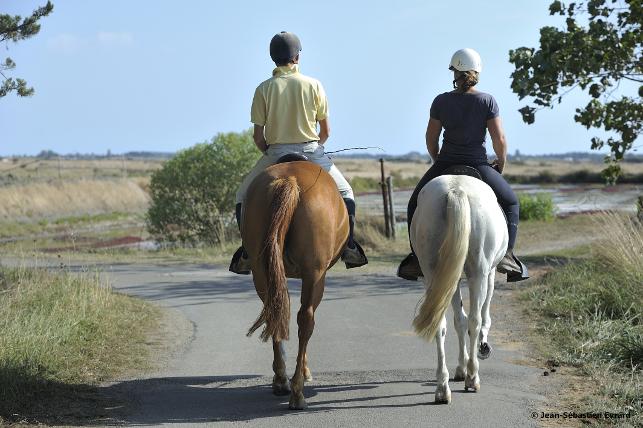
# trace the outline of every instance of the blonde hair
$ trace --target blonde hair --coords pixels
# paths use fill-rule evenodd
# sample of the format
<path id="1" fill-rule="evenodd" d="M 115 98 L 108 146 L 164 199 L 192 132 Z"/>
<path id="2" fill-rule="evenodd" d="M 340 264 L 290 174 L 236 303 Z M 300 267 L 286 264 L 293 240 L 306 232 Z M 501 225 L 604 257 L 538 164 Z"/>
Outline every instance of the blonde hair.
<path id="1" fill-rule="evenodd" d="M 479 73 L 475 71 L 471 70 L 467 71 L 457 71 L 456 69 L 453 84 L 455 89 L 461 92 L 466 92 L 470 88 L 476 85 L 479 81 Z"/>

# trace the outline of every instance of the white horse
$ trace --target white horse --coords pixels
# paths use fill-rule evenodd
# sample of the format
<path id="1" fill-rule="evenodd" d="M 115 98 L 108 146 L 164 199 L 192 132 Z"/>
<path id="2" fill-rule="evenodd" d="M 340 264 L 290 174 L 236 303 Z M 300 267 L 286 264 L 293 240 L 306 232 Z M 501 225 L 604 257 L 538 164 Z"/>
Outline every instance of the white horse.
<path id="1" fill-rule="evenodd" d="M 435 397 L 436 403 L 451 403 L 451 393 L 448 383 L 449 375 L 445 360 L 446 312 L 450 299 L 454 310 L 454 322 L 459 340 L 459 356 L 454 381 L 465 381 L 465 390 L 473 389 L 476 393 L 480 388 L 478 356 L 474 350 L 479 349 L 480 358 L 485 359 L 491 354 L 491 348 L 486 341 L 491 322 L 489 309 L 494 287 L 495 269 L 507 250 L 508 234 L 506 222 L 493 190 L 481 180 L 466 175 L 446 175 L 435 178 L 425 185 L 419 194 L 417 208 L 413 217 L 410 232 L 410 238 L 424 274 L 426 294 L 413 323 L 418 335 L 430 341 L 436 336 L 438 353 L 437 382 Z M 458 283 L 464 270 L 469 288 L 470 308 L 468 317 L 464 310 Z M 465 335 L 468 329 L 471 355 L 468 355 Z"/>

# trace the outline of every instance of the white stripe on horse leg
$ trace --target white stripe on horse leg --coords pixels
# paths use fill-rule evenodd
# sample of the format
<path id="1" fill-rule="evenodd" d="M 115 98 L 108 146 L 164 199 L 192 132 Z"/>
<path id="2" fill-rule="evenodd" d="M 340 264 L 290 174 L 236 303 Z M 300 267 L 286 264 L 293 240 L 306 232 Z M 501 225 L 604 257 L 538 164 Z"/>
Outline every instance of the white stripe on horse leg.
<path id="1" fill-rule="evenodd" d="M 451 392 L 448 385 L 449 375 L 445 360 L 445 351 L 444 347 L 446 332 L 446 316 L 442 316 L 439 328 L 436 334 L 436 339 L 438 358 L 438 366 L 436 372 L 436 382 L 435 403 L 450 403 L 451 399 Z"/>
<path id="2" fill-rule="evenodd" d="M 452 299 L 452 306 L 454 314 L 454 326 L 458 336 L 459 348 L 458 362 L 453 381 L 464 381 L 466 374 L 466 364 L 468 359 L 468 355 L 466 342 L 467 324 L 467 316 L 463 307 L 460 288 L 459 285 Z"/>
<path id="3" fill-rule="evenodd" d="M 273 363 L 273 368 L 274 374 L 272 386 L 273 392 L 276 395 L 287 395 L 291 392 L 288 378 L 286 372 L 286 366 L 285 362 L 286 358 L 285 349 L 282 341 L 275 341 L 273 338 L 273 352 L 274 356 Z"/>

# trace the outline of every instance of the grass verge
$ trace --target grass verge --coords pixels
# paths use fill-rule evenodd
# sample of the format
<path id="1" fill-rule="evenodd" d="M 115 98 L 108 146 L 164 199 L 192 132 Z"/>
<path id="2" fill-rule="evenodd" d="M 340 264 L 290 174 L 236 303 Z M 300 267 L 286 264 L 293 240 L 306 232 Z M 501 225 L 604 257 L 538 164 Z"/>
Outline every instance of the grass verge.
<path id="1" fill-rule="evenodd" d="M 55 421 L 75 406 L 79 396 L 91 392 L 92 387 L 103 381 L 147 367 L 148 352 L 145 343 L 146 333 L 157 326 L 161 314 L 157 308 L 137 299 L 114 293 L 98 274 L 76 274 L 62 270 L 57 271 L 35 268 L 2 268 L 0 270 L 0 312 L 4 315 L 0 319 L 0 422 L 41 421 Z"/>
<path id="2" fill-rule="evenodd" d="M 526 291 L 523 297 L 531 302 L 532 313 L 539 321 L 537 331 L 542 338 L 544 352 L 549 360 L 574 368 L 579 375 L 597 387 L 588 389 L 578 403 L 571 403 L 582 407 L 580 411 L 595 412 L 630 413 L 632 417 L 624 421 L 633 426 L 643 425 L 643 391 L 641 381 L 643 362 L 643 226 L 635 221 L 613 214 L 606 214 L 598 218 L 598 224 L 608 233 L 609 239 L 603 240 L 592 246 L 592 256 L 587 259 L 565 265 L 543 277 L 536 286 Z"/>

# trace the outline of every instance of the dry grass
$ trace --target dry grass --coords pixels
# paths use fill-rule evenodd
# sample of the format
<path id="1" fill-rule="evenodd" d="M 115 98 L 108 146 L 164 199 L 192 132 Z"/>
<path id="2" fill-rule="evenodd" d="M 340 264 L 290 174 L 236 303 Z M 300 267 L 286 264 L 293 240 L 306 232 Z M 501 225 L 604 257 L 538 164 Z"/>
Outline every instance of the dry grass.
<path id="1" fill-rule="evenodd" d="M 630 275 L 636 275 L 640 276 L 643 271 L 643 227 L 635 220 L 620 213 L 612 212 L 605 212 L 595 217 L 597 228 L 603 231 L 608 238 L 601 240 L 595 248 L 596 256 L 611 267 L 616 268 Z"/>
<path id="2" fill-rule="evenodd" d="M 564 387 L 554 399 L 560 407 L 575 408 L 579 411 L 630 413 L 632 417 L 625 426 L 642 426 L 643 392 L 641 388 L 641 377 L 643 365 L 643 297 L 640 292 L 643 281 L 643 226 L 636 220 L 621 213 L 604 213 L 591 217 L 595 234 L 600 234 L 597 241 L 591 244 L 591 257 L 561 265 L 536 282 L 536 286 L 526 288 L 524 295 L 529 301 L 528 306 L 535 319 L 534 326 L 539 335 L 545 358 L 570 368 L 595 387 L 579 391 L 580 401 Z"/>
<path id="3" fill-rule="evenodd" d="M 146 210 L 149 202 L 149 198 L 143 187 L 145 183 L 124 179 L 122 180 L 97 180 L 55 181 L 48 183 L 35 183 L 0 187 L 0 221 L 21 221 L 77 215 L 96 214 L 110 212 L 140 212 Z"/>
<path id="4" fill-rule="evenodd" d="M 146 344 L 148 333 L 157 330 L 160 317 L 159 309 L 145 302 L 113 292 L 104 279 L 97 273 L 76 274 L 63 270 L 24 267 L 0 268 L 0 311 L 3 315 L 0 321 L 0 426 L 4 417 L 8 421 L 53 420 L 76 415 L 78 410 L 76 404 L 83 400 L 81 392 L 91 391 L 91 386 L 118 376 L 149 367 L 149 350 Z"/>
<path id="5" fill-rule="evenodd" d="M 345 176 L 349 180 L 355 177 L 362 177 L 379 179 L 381 174 L 380 171 L 380 162 L 376 159 L 350 159 L 337 157 L 332 159 L 335 164 Z M 388 176 L 395 172 L 399 173 L 402 178 L 415 177 L 421 177 L 428 169 L 430 164 L 422 162 L 400 161 L 385 161 L 385 175 Z"/>
<path id="6" fill-rule="evenodd" d="M 549 172 L 554 176 L 558 176 L 583 171 L 591 173 L 600 173 L 605 164 L 593 162 L 574 162 L 559 160 L 531 160 L 508 163 L 504 173 L 513 176 L 535 177 L 545 172 Z M 361 177 L 380 178 L 380 165 L 377 159 L 350 159 L 338 157 L 332 159 L 348 180 L 354 177 Z M 385 161 L 385 176 L 397 172 L 404 178 L 411 177 L 421 177 L 430 167 L 429 163 L 406 161 Z M 622 163 L 621 166 L 625 174 L 643 174 L 643 163 Z"/>
<path id="7" fill-rule="evenodd" d="M 0 162 L 0 179 L 9 182 L 41 181 L 55 178 L 64 180 L 75 179 L 88 179 L 139 176 L 149 176 L 154 171 L 160 168 L 163 164 L 162 160 L 151 159 L 141 160 L 110 158 L 111 159 L 82 160 L 56 159 L 48 160 L 32 158 L 17 158 L 13 161 L 6 161 Z"/>

